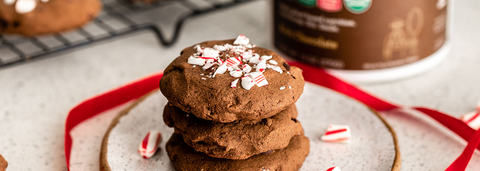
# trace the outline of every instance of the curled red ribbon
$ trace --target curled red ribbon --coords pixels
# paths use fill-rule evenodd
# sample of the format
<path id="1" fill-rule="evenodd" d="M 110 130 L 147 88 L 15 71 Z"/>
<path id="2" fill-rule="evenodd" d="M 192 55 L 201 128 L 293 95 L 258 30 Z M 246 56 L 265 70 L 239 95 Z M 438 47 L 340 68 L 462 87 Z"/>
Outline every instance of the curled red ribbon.
<path id="1" fill-rule="evenodd" d="M 70 169 L 70 157 L 72 145 L 72 138 L 70 134 L 71 130 L 77 125 L 90 118 L 107 110 L 127 102 L 131 100 L 139 98 L 151 91 L 158 88 L 158 85 L 163 73 L 157 73 L 113 90 L 86 100 L 78 105 L 70 111 L 66 119 L 65 134 L 65 153 L 67 168 Z M 390 103 L 373 96 L 329 74 L 320 68 L 297 62 L 290 63 L 290 65 L 303 69 L 303 75 L 306 81 L 331 89 L 351 97 L 378 111 L 384 111 L 401 108 L 401 106 Z M 462 153 L 445 171 L 458 171 L 465 170 L 475 150 L 480 149 L 479 145 L 480 141 L 480 130 L 476 131 L 471 128 L 461 121 L 448 115 L 435 110 L 421 107 L 411 107 L 432 118 L 468 142 L 468 144 Z"/>

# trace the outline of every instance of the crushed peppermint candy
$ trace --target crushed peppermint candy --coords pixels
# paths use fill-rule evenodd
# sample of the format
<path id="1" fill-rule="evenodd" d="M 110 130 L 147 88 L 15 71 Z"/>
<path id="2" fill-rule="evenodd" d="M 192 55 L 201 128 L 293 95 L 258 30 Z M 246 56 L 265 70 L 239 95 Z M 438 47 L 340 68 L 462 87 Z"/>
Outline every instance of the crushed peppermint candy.
<path id="1" fill-rule="evenodd" d="M 270 169 L 268 168 L 263 167 L 262 166 L 261 171 L 270 171 Z"/>
<path id="2" fill-rule="evenodd" d="M 248 45 L 249 43 L 249 38 L 248 38 L 244 35 L 239 35 L 236 40 L 235 40 L 233 44 Z"/>
<path id="3" fill-rule="evenodd" d="M 237 77 L 235 78 L 240 77 L 243 75 L 243 71 L 239 69 L 234 70 L 230 71 L 230 75 L 233 77 Z"/>
<path id="4" fill-rule="evenodd" d="M 253 72 L 249 74 L 250 76 L 253 80 L 255 84 L 259 87 L 265 86 L 269 84 L 268 83 L 266 79 L 262 73 L 260 72 Z"/>
<path id="5" fill-rule="evenodd" d="M 279 64 L 274 60 L 269 60 L 268 62 L 271 64 L 275 65 Z"/>
<path id="6" fill-rule="evenodd" d="M 272 59 L 272 56 L 265 55 L 261 56 L 252 49 L 257 46 L 250 44 L 249 38 L 243 35 L 239 35 L 233 44 L 214 45 L 213 47 L 203 47 L 197 44 L 193 48 L 197 51 L 193 55 L 189 57 L 187 62 L 195 67 L 197 65 L 201 66 L 204 71 L 208 71 L 211 72 L 201 79 L 212 78 L 219 74 L 229 73 L 232 77 L 241 79 L 237 79 L 231 83 L 231 87 L 235 88 L 239 80 L 243 88 L 249 90 L 255 85 L 259 87 L 268 86 L 268 82 L 263 73 L 268 69 L 275 71 L 281 74 L 284 72 L 280 66 L 277 66 L 278 62 Z M 286 89 L 284 85 L 281 89 L 281 90 Z"/>
<path id="7" fill-rule="evenodd" d="M 250 90 L 255 84 L 253 80 L 250 76 L 245 76 L 241 78 L 242 87 L 247 90 Z"/>
<path id="8" fill-rule="evenodd" d="M 350 128 L 348 125 L 338 125 L 330 124 L 326 132 L 321 138 L 322 141 L 331 142 L 341 142 L 346 143 L 350 142 L 351 137 L 351 133 Z"/>
<path id="9" fill-rule="evenodd" d="M 462 115 L 460 119 L 462 121 L 470 127 L 475 130 L 478 130 L 480 127 L 480 113 L 477 111 L 473 111 L 475 112 L 472 112 Z"/>
<path id="10" fill-rule="evenodd" d="M 157 151 L 159 148 L 159 144 L 161 141 L 161 133 L 157 131 L 149 131 L 143 139 L 139 146 L 139 147 L 138 151 L 143 158 L 149 158 L 153 156 Z"/>
<path id="11" fill-rule="evenodd" d="M 237 79 L 231 82 L 231 88 L 236 88 L 237 86 L 237 82 L 238 84 L 239 79 Z"/>
<path id="12" fill-rule="evenodd" d="M 341 171 L 339 167 L 335 166 L 333 167 L 332 167 L 326 170 L 327 171 Z"/>

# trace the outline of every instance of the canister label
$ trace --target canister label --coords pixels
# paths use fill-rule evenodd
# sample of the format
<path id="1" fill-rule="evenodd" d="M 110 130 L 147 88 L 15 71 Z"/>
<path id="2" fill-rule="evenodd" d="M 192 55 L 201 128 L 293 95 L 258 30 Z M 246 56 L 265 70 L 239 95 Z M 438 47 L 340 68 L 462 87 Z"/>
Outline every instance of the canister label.
<path id="1" fill-rule="evenodd" d="M 349 70 L 367 70 L 389 68 L 411 63 L 429 56 L 440 48 L 445 41 L 446 25 L 446 0 L 391 0 L 387 1 L 357 0 L 317 0 L 315 7 L 307 7 L 298 1 L 284 0 L 274 0 L 274 43 L 276 47 L 291 57 L 319 66 L 330 68 Z"/>

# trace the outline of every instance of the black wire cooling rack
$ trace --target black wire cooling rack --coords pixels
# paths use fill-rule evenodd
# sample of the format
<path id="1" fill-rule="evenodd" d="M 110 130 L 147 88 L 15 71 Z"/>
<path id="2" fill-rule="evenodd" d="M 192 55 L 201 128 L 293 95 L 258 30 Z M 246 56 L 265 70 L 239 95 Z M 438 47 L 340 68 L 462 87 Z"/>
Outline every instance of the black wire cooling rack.
<path id="1" fill-rule="evenodd" d="M 160 44 L 164 46 L 170 46 L 176 42 L 181 31 L 182 26 L 186 20 L 204 14 L 235 6 L 244 3 L 256 0 L 162 0 L 151 3 L 132 2 L 128 0 L 102 0 L 103 4 L 103 10 L 96 19 L 89 24 L 83 27 L 69 32 L 53 35 L 34 37 L 26 37 L 0 34 L 0 68 L 24 62 L 31 60 L 49 56 L 74 49 L 83 46 L 142 31 L 151 31 L 157 37 Z M 168 40 L 164 31 L 166 27 L 161 27 L 156 23 L 155 19 L 160 19 L 164 21 L 170 21 L 170 25 L 173 25 L 170 38 Z M 157 11 L 165 11 L 166 15 L 155 13 Z"/>

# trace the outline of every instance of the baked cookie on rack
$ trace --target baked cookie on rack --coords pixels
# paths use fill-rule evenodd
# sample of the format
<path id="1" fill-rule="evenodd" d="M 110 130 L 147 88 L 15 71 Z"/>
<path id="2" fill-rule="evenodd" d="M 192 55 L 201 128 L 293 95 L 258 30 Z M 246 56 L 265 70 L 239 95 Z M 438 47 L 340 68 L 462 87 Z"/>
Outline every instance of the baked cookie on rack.
<path id="1" fill-rule="evenodd" d="M 17 34 L 28 36 L 32 36 L 57 33 L 77 28 L 85 24 L 97 16 L 102 6 L 100 0 L 0 0 L 0 33 Z"/>
<path id="2" fill-rule="evenodd" d="M 193 147 L 196 151 L 204 153 L 211 157 L 219 158 L 240 160 L 245 159 L 257 154 L 285 148 L 289 143 L 292 137 L 303 133 L 302 125 L 296 120 L 297 112 L 295 105 L 290 105 L 284 110 L 272 117 L 257 121 L 242 120 L 229 123 L 215 123 L 200 119 L 191 114 L 186 113 L 170 104 L 166 104 L 163 115 L 165 124 L 175 128 L 175 133 L 181 134 L 184 140 L 189 146 Z"/>
<path id="3" fill-rule="evenodd" d="M 202 119 L 225 123 L 241 120 L 259 120 L 273 116 L 296 102 L 302 93 L 305 82 L 300 68 L 289 66 L 282 57 L 270 50 L 258 47 L 249 43 L 249 39 L 242 35 L 236 39 L 220 41 L 209 41 L 185 48 L 177 58 L 165 69 L 163 77 L 160 82 L 161 91 L 169 101 L 175 106 Z"/>

